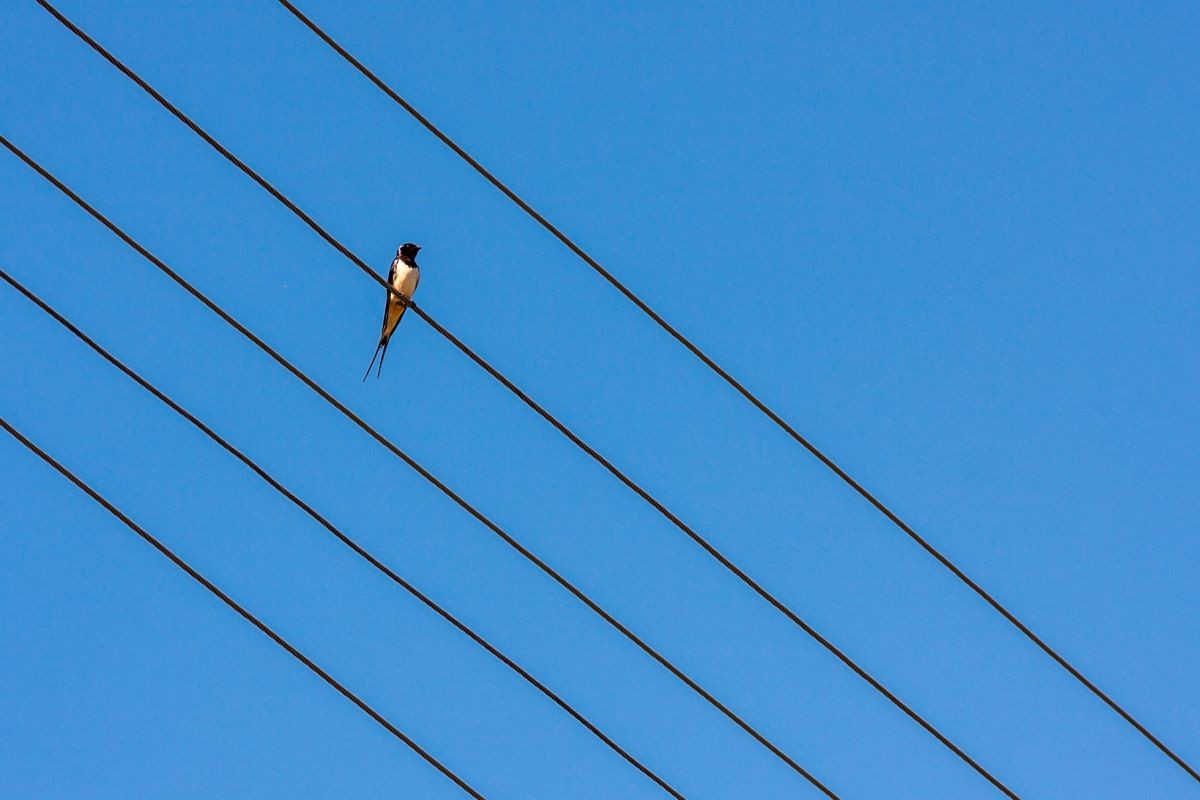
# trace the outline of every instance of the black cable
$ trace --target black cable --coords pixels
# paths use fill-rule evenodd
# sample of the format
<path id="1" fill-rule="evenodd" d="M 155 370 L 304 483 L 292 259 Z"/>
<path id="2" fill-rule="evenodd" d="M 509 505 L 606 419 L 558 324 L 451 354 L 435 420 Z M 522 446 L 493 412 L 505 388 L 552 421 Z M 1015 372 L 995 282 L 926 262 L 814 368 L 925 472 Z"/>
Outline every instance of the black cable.
<path id="1" fill-rule="evenodd" d="M 351 691 L 192 567 L 67 468 L 27 438 L 6 420 L 0 416 L 0 426 L 27 448 L 56 470 L 197 582 L 327 683 L 473 798 L 485 800 L 484 796 L 474 789 L 461 778 Z"/>
<path id="2" fill-rule="evenodd" d="M 269 485 L 298 507 L 347 547 L 512 670 L 565 711 L 589 731 L 674 798 L 684 800 L 684 796 L 628 752 L 552 690 L 441 606 L 379 560 L 277 480 L 235 446 L 96 342 L 52 307 L 29 290 L 0 267 L 0 277 L 103 358 L 148 392 L 197 428 L 208 437 L 240 461 Z"/>
<path id="3" fill-rule="evenodd" d="M 876 497 L 672 325 L 588 253 L 496 177 L 387 84 L 346 50 L 288 0 L 276 0 L 338 54 L 490 183 L 550 233 L 693 355 L 880 512 L 897 527 L 982 599 L 1067 672 L 1107 705 L 1194 779 L 1200 782 L 1200 774 L 1033 631 L 1017 617 Z"/>
<path id="4" fill-rule="evenodd" d="M 414 302 L 405 298 L 376 273 L 367 263 L 340 242 L 268 181 L 225 147 L 124 63 L 44 0 L 38 0 L 56 19 L 142 89 L 164 108 L 297 216 L 330 245 L 392 294 L 413 309 L 418 316 L 589 456 L 603 467 L 756 593 L 849 668 L 977 772 L 1010 797 L 1015 797 L 1005 786 L 965 752 L 775 596 L 768 591 L 658 500 L 588 444 Z"/>
<path id="5" fill-rule="evenodd" d="M 547 564 L 453 490 L 314 381 L 112 222 L 1 134 L 0 143 L 177 284 L 270 357 L 309 388 L 416 472 L 526 559 L 537 567 L 642 650 L 826 795 L 837 800 L 837 796 L 802 766 L 616 619 L 581 590 Z"/>

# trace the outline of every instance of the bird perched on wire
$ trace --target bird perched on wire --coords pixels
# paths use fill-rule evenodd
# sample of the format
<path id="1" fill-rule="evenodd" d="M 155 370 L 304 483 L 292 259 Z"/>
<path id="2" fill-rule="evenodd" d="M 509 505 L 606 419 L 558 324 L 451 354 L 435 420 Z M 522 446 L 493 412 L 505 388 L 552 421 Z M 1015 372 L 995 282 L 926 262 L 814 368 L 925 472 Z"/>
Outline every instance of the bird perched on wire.
<path id="1" fill-rule="evenodd" d="M 387 280 L 390 286 L 407 300 L 411 299 L 417 287 L 420 275 L 415 258 L 421 247 L 412 243 L 404 243 L 398 249 L 390 267 Z M 379 377 L 390 339 L 401 319 L 408 304 L 389 291 L 386 299 L 380 338 L 374 355 L 363 378 L 364 382 L 377 357 L 379 361 L 376 377 Z"/>

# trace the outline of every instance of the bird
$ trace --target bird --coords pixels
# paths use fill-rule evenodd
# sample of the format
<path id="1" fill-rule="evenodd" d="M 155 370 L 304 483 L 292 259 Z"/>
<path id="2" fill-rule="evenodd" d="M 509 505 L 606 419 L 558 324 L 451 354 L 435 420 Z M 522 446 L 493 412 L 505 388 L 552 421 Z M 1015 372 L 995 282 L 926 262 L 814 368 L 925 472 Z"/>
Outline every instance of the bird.
<path id="1" fill-rule="evenodd" d="M 387 283 L 405 299 L 402 300 L 390 291 L 386 297 L 380 338 L 374 355 L 363 378 L 364 383 L 378 357 L 377 379 L 379 377 L 390 339 L 401 319 L 418 285 L 420 274 L 415 258 L 421 247 L 410 242 L 401 245 L 397 250 L 389 270 Z"/>

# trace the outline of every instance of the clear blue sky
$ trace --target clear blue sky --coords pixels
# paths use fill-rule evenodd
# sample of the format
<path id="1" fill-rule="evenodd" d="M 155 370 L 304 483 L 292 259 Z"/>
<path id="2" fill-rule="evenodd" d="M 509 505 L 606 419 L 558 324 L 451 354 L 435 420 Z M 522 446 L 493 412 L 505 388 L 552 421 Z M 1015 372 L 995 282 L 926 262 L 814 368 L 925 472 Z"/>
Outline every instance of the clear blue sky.
<path id="1" fill-rule="evenodd" d="M 307 0 L 302 7 L 855 474 L 1193 763 L 1200 762 L 1200 11 L 1192 4 L 396 3 Z M 1196 798 L 1199 787 L 271 2 L 62 2 L 63 9 L 383 272 L 398 243 L 424 244 L 418 299 L 1027 798 Z M 600 601 L 847 798 L 953 798 L 1000 796 L 413 317 L 396 337 L 381 381 L 358 382 L 374 347 L 382 297 L 379 289 L 31 2 L 6 3 L 0 27 L 1 129 L 109 215 Z M 13 442 L 0 440 L 0 793 L 12 797 L 459 797 L 459 791 Z M 693 798 L 817 797 L 798 778 L 10 156 L 0 154 L 0 264 L 243 448 L 374 552 L 518 659 Z M 311 521 L 15 294 L 0 288 L 0 411 L 493 798 L 654 798 L 662 795 L 553 705 L 320 531 Z"/>

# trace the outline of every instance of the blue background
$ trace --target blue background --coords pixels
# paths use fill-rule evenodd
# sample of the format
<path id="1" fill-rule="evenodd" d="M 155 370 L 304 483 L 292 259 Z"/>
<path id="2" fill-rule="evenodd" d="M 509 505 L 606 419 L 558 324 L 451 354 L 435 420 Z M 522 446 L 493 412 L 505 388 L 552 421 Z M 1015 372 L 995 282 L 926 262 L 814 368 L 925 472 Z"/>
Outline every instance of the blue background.
<path id="1" fill-rule="evenodd" d="M 1195 765 L 1200 762 L 1200 11 L 1191 3 L 1008 3 L 965 10 L 960 4 L 305 2 L 302 8 L 838 460 Z M 1027 798 L 1196 797 L 1198 786 L 273 3 L 63 1 L 61 8 L 382 272 L 402 240 L 423 244 L 419 301 Z M 381 381 L 358 382 L 378 332 L 381 290 L 32 3 L 4 3 L 0 45 L 2 131 L 564 573 L 847 798 L 996 798 L 996 792 L 412 316 L 397 334 Z M 458 790 L 11 440 L 0 442 L 0 788 L 6 797 L 458 797 Z M 693 798 L 817 797 L 815 791 L 8 154 L 0 156 L 0 264 L 257 459 L 375 553 L 468 621 Z M 612 798 L 662 795 L 640 775 L 515 676 L 374 572 L 214 445 L 7 288 L 0 289 L 0 412 L 493 798 Z"/>

